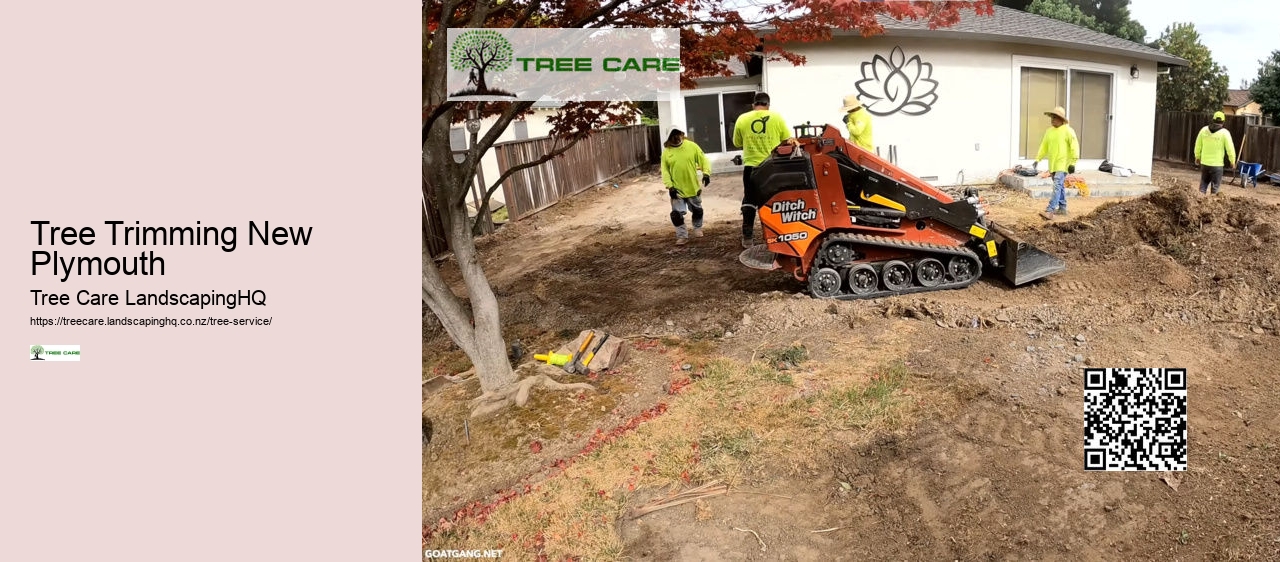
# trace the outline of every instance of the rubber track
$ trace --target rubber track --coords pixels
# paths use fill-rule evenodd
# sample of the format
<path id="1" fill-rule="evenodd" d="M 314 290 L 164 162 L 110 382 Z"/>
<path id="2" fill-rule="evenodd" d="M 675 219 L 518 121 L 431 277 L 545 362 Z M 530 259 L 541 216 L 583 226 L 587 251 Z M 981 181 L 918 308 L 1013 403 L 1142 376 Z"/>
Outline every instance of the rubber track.
<path id="1" fill-rule="evenodd" d="M 872 246 L 907 250 L 921 253 L 913 259 L 917 260 L 925 257 L 964 256 L 971 258 L 977 269 L 972 278 L 965 282 L 945 282 L 934 287 L 915 286 L 901 291 L 882 290 L 864 295 L 856 295 L 845 293 L 829 298 L 840 300 L 861 300 L 934 291 L 966 288 L 982 277 L 982 263 L 975 252 L 964 246 L 951 246 L 895 240 L 882 237 L 848 233 L 834 233 L 827 236 L 823 243 L 818 255 L 822 256 L 827 245 L 833 242 L 847 242 L 856 246 Z M 860 263 L 868 263 L 873 266 L 881 265 L 886 262 L 853 262 L 850 266 Z M 945 268 L 949 260 L 940 258 Z M 842 286 L 843 292 L 848 289 Z"/>

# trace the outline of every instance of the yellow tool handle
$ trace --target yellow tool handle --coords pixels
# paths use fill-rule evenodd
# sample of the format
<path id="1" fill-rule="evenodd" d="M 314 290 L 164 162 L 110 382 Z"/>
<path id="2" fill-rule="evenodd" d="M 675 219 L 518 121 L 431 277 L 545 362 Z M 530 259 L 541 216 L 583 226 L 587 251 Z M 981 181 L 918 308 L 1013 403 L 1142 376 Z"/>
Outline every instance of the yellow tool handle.
<path id="1" fill-rule="evenodd" d="M 592 360 L 595 355 L 603 346 L 607 342 L 609 338 L 608 333 L 606 335 L 596 347 L 596 348 L 589 353 L 582 362 L 583 367 L 588 368 Z"/>
<path id="2" fill-rule="evenodd" d="M 567 363 L 572 358 L 568 355 L 566 355 L 551 353 L 546 354 L 535 354 L 535 360 L 545 362 L 550 365 L 554 365 L 561 366 Z"/>
<path id="3" fill-rule="evenodd" d="M 584 340 L 580 347 L 578 351 L 578 355 L 581 355 L 587 348 L 592 340 L 594 336 L 594 331 L 590 331 Z"/>

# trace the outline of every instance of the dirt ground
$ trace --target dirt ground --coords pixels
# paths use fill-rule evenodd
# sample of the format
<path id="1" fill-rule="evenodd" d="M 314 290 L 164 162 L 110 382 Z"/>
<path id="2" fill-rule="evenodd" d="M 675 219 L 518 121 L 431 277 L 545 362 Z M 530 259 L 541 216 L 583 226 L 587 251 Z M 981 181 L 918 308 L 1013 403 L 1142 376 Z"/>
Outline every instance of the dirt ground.
<path id="1" fill-rule="evenodd" d="M 480 394 L 472 382 L 423 393 L 436 433 L 424 454 L 424 545 L 451 549 L 462 535 L 442 534 L 439 522 L 482 512 L 477 529 L 492 515 L 529 509 L 518 505 L 520 492 L 557 479 L 563 460 L 593 449 L 585 462 L 600 463 L 634 448 L 624 442 L 595 449 L 601 433 L 649 419 L 655 408 L 690 409 L 705 392 L 672 396 L 671 383 L 725 361 L 754 364 L 762 350 L 795 344 L 809 350 L 804 367 L 767 391 L 802 397 L 837 391 L 849 380 L 842 373 L 871 372 L 893 359 L 910 373 L 894 395 L 911 405 L 896 423 L 805 426 L 803 410 L 771 427 L 744 427 L 754 448 L 735 449 L 734 487 L 745 490 L 632 518 L 605 516 L 603 548 L 564 539 L 556 548 L 584 559 L 689 560 L 1280 560 L 1280 393 L 1274 379 L 1280 371 L 1280 189 L 1225 186 L 1219 198 L 1199 198 L 1193 193 L 1194 170 L 1160 165 L 1155 179 L 1162 191 L 1129 202 L 1092 198 L 1071 201 L 1072 217 L 1048 223 L 1036 215 L 1044 203 L 994 186 L 983 190 L 993 217 L 1069 263 L 1067 272 L 1016 290 L 990 277 L 964 290 L 842 303 L 809 299 L 789 275 L 748 270 L 738 263 L 738 176 L 717 176 L 706 192 L 707 237 L 676 248 L 664 191 L 651 173 L 599 187 L 487 237 L 481 243 L 485 265 L 499 294 L 507 336 L 532 352 L 549 350 L 589 326 L 629 338 L 634 352 L 623 370 L 591 380 L 603 390 L 593 394 L 536 394 L 529 407 L 476 423 L 466 422 L 467 399 Z M 1082 447 L 1082 367 L 1183 367 L 1189 378 L 1189 469 L 1183 473 L 1085 472 Z M 461 372 L 467 363 L 429 317 L 424 322 L 424 377 Z M 633 508 L 667 491 L 642 485 L 603 510 Z M 540 536 L 531 548 L 513 535 L 505 546 L 514 553 L 550 551 Z M 810 397 L 808 415 L 831 419 Z"/>

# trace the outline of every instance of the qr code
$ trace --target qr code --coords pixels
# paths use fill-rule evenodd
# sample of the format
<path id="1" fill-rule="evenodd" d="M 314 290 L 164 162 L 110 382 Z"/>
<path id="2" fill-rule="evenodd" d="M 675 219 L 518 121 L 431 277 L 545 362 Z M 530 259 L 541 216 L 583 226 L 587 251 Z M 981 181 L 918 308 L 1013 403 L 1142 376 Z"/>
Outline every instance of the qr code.
<path id="1" fill-rule="evenodd" d="M 1185 369 L 1163 368 L 1107 368 L 1103 369 L 1085 369 L 1084 396 L 1084 450 L 1086 470 L 1128 471 L 1185 471 L 1187 466 L 1187 381 Z"/>

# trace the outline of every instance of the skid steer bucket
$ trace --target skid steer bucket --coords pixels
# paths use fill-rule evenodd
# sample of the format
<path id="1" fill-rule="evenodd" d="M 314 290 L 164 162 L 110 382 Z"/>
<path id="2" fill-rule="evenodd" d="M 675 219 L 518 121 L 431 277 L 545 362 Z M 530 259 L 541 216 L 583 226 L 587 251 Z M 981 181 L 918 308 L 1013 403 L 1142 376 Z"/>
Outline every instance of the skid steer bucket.
<path id="1" fill-rule="evenodd" d="M 997 270 L 1016 287 L 1065 270 L 1066 264 L 1063 260 L 1044 251 L 1024 241 L 1012 232 L 993 222 L 988 226 L 998 245 L 1001 265 Z"/>

